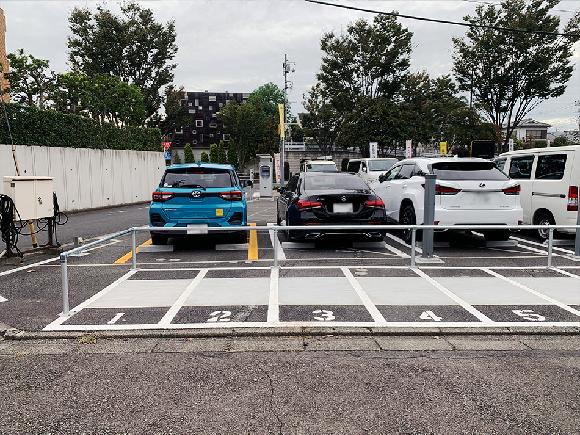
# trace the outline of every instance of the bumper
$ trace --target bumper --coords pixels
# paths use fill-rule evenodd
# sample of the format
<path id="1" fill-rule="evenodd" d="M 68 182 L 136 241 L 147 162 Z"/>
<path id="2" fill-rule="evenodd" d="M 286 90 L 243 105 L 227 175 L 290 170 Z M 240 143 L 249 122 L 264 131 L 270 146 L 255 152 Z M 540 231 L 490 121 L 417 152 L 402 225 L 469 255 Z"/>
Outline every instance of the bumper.
<path id="1" fill-rule="evenodd" d="M 184 228 L 184 235 L 188 225 L 206 225 L 209 227 L 231 227 L 233 232 L 238 227 L 247 225 L 247 207 L 241 204 L 230 208 L 224 216 L 219 218 L 170 218 L 162 207 L 153 204 L 149 210 L 149 224 L 154 227 L 177 228 Z"/>
<path id="2" fill-rule="evenodd" d="M 452 210 L 435 208 L 435 221 L 440 225 L 506 225 L 515 226 L 520 225 L 523 220 L 523 213 L 522 209 L 497 210 Z"/>

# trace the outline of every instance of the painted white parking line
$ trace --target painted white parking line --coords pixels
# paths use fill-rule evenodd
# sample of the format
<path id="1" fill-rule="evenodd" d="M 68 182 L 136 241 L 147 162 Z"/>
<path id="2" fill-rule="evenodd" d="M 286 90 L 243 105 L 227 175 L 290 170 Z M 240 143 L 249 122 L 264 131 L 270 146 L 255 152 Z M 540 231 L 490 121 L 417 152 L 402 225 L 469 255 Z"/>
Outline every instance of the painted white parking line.
<path id="1" fill-rule="evenodd" d="M 171 320 L 172 321 L 191 294 L 204 278 L 208 271 L 208 269 L 201 269 L 198 274 L 183 292 L 159 322 L 159 325 L 167 326 L 171 324 Z"/>
<path id="2" fill-rule="evenodd" d="M 458 304 L 467 311 L 476 317 L 481 321 L 485 323 L 492 324 L 496 324 L 492 320 L 471 305 L 451 291 L 446 288 L 437 281 L 431 277 L 421 270 L 416 268 L 411 269 L 418 275 L 422 277 L 439 290 Z"/>
<path id="3" fill-rule="evenodd" d="M 353 288 L 357 295 L 363 303 L 365 307 L 370 314 L 377 326 L 383 326 L 386 324 L 386 320 L 369 297 L 360 284 L 352 274 L 349 269 L 345 267 L 340 267 L 343 273 Z"/>
<path id="4" fill-rule="evenodd" d="M 546 254 L 547 256 L 547 251 L 548 247 L 547 244 L 540 243 L 521 238 L 513 236 L 511 238 L 518 241 L 519 242 L 523 242 L 531 245 L 540 247 L 545 249 Z M 558 251 L 574 256 L 575 252 L 572 250 L 570 250 L 555 246 L 553 246 L 553 251 Z"/>
<path id="5" fill-rule="evenodd" d="M 29 269 L 35 267 L 54 262 L 60 259 L 59 258 L 59 257 L 49 259 L 45 260 L 35 263 L 9 270 L 8 271 L 0 272 L 0 277 L 3 276 L 9 275 L 17 272 Z"/>
<path id="6" fill-rule="evenodd" d="M 410 255 L 407 254 L 392 246 L 388 243 L 385 242 L 385 248 L 394 254 L 402 258 L 410 258 Z"/>
<path id="7" fill-rule="evenodd" d="M 511 284 L 512 285 L 530 293 L 540 298 L 569 312 L 576 315 L 576 316 L 580 316 L 580 311 L 573 308 L 568 305 L 561 302 L 555 299 L 543 294 L 524 285 L 516 281 L 502 275 L 488 268 L 482 268 L 482 270 L 490 275 L 500 279 Z"/>
<path id="8" fill-rule="evenodd" d="M 387 232 L 386 237 L 387 237 L 404 246 L 410 249 L 411 249 L 411 246 L 398 237 L 388 233 Z M 420 254 L 423 252 L 421 248 L 418 246 L 416 246 L 416 252 Z"/>
<path id="9" fill-rule="evenodd" d="M 561 269 L 562 268 L 557 268 L 555 267 L 551 269 L 563 275 L 580 280 L 580 276 L 578 275 L 576 275 Z"/>
<path id="10" fill-rule="evenodd" d="M 269 230 L 269 234 L 273 249 L 275 246 L 277 249 L 277 258 L 279 261 L 282 260 L 286 260 L 286 258 L 282 245 L 279 240 L 279 238 L 275 236 L 275 234 L 273 230 Z M 275 224 L 271 223 L 268 223 L 267 226 L 272 226 Z M 279 237 L 279 233 L 278 231 L 278 235 Z"/>
<path id="11" fill-rule="evenodd" d="M 116 323 L 125 313 L 121 312 L 119 313 L 117 313 L 112 319 L 107 322 L 108 325 L 112 325 Z"/>
<path id="12" fill-rule="evenodd" d="M 0 303 L 2 303 L 8 301 L 8 299 L 7 299 L 2 296 L 0 296 Z"/>
<path id="13" fill-rule="evenodd" d="M 270 278 L 270 287 L 268 307 L 267 316 L 267 323 L 279 323 L 279 268 L 272 268 Z"/>

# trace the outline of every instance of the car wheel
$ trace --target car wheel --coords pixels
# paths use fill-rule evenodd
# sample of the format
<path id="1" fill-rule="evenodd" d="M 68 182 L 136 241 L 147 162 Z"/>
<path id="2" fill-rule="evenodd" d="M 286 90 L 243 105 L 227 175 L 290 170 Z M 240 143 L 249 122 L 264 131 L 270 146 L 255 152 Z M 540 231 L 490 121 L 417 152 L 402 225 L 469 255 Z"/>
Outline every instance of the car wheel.
<path id="1" fill-rule="evenodd" d="M 168 241 L 168 236 L 161 234 L 153 234 L 152 232 L 151 236 L 152 244 L 155 245 L 166 245 Z"/>
<path id="2" fill-rule="evenodd" d="M 546 226 L 551 225 L 555 225 L 555 221 L 551 213 L 547 212 L 542 212 L 537 215 L 534 220 L 534 225 L 544 225 Z M 537 229 L 537 235 L 539 239 L 543 240 L 547 240 L 549 237 L 549 229 L 547 228 Z"/>
<path id="3" fill-rule="evenodd" d="M 400 213 L 400 217 L 399 222 L 400 225 L 406 225 L 410 226 L 412 225 L 416 225 L 416 217 L 414 207 L 411 205 L 407 205 L 403 207 Z M 403 240 L 407 243 L 411 243 L 412 239 L 412 230 L 410 229 L 402 230 L 401 236 Z M 419 236 L 419 230 L 416 235 Z"/>
<path id="4" fill-rule="evenodd" d="M 233 234 L 233 242 L 237 244 L 239 243 L 240 244 L 247 243 L 248 241 L 248 235 L 249 233 L 245 231 L 239 231 Z"/>
<path id="5" fill-rule="evenodd" d="M 507 241 L 509 238 L 511 234 L 509 230 L 496 230 L 494 231 L 482 231 L 482 235 L 483 234 L 486 241 Z"/>
<path id="6" fill-rule="evenodd" d="M 280 226 L 282 222 L 280 218 L 280 215 L 278 209 L 276 211 L 276 221 L 278 226 Z"/>

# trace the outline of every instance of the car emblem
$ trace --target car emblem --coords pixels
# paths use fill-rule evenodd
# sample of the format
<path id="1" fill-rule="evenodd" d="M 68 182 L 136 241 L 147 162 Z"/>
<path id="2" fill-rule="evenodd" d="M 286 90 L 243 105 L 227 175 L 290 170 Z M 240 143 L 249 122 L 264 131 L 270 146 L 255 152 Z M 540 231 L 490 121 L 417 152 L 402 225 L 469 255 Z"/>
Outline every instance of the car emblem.
<path id="1" fill-rule="evenodd" d="M 199 191 L 193 191 L 192 193 L 192 197 L 197 198 L 199 198 L 201 196 L 201 192 Z"/>
<path id="2" fill-rule="evenodd" d="M 341 199 L 342 202 L 346 202 L 347 199 L 346 196 L 342 196 Z"/>
<path id="3" fill-rule="evenodd" d="M 480 182 L 479 187 L 482 188 L 486 187 L 486 184 L 485 183 L 481 183 Z"/>

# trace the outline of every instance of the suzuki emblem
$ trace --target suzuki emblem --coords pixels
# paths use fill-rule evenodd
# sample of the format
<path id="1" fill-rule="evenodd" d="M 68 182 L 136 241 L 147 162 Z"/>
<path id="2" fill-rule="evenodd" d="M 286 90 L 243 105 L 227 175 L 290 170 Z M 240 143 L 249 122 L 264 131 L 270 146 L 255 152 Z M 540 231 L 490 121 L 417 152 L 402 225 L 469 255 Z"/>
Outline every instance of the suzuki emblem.
<path id="1" fill-rule="evenodd" d="M 192 193 L 192 197 L 197 198 L 199 198 L 201 196 L 201 192 L 199 191 L 193 191 Z"/>

